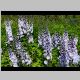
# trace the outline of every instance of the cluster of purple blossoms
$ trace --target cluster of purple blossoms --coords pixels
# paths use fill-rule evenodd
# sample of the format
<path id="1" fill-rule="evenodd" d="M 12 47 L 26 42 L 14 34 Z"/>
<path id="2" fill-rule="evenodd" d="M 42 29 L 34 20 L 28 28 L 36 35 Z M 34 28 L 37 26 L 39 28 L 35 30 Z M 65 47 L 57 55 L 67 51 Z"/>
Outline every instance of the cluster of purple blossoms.
<path id="1" fill-rule="evenodd" d="M 76 47 L 78 40 L 79 39 L 75 37 L 70 39 L 69 40 L 68 34 L 69 33 L 65 31 L 62 37 L 57 33 L 56 32 L 53 36 L 52 34 L 52 39 L 48 30 L 46 30 L 44 31 L 40 34 L 39 33 L 38 40 L 39 45 L 41 45 L 44 50 L 44 58 L 46 58 L 46 61 L 45 59 L 44 64 L 48 65 L 48 61 L 51 60 L 52 60 L 52 53 L 51 53 L 53 48 L 57 48 L 59 50 L 60 54 L 59 59 L 58 57 L 60 64 L 60 66 L 63 67 L 69 67 L 69 66 L 72 61 L 72 64 L 78 64 L 78 63 L 80 60 L 80 56 L 78 54 L 77 47 Z"/>
<path id="2" fill-rule="evenodd" d="M 16 56 L 13 51 L 12 53 L 12 49 L 9 47 L 11 42 L 13 41 L 13 38 L 11 26 L 11 20 L 10 22 L 9 20 L 5 22 L 6 30 L 7 39 L 8 43 L 7 41 L 8 45 L 8 47 L 9 57 L 12 63 L 13 67 L 18 67 L 18 61 Z"/>
<path id="3" fill-rule="evenodd" d="M 18 26 L 19 30 L 20 38 L 24 36 L 25 33 L 26 35 L 27 31 L 27 23 L 26 19 L 20 16 L 18 20 Z"/>
<path id="4" fill-rule="evenodd" d="M 11 21 L 7 20 L 6 22 L 5 20 L 6 32 L 8 43 L 14 40 L 13 39 L 13 38 L 11 26 Z"/>
<path id="5" fill-rule="evenodd" d="M 62 67 L 69 67 L 69 62 L 70 58 L 68 52 L 68 40 L 69 42 L 68 33 L 66 31 L 63 35 L 62 39 L 61 37 L 60 50 L 60 54 L 59 59 L 61 68 Z"/>
<path id="6" fill-rule="evenodd" d="M 14 67 L 18 67 L 18 60 L 16 56 L 15 54 L 14 56 L 14 53 L 10 47 L 8 50 L 9 53 L 9 57 L 12 63 L 13 68 Z"/>
<path id="7" fill-rule="evenodd" d="M 69 49 L 69 54 L 73 62 L 73 64 L 78 64 L 78 63 L 80 60 L 80 56 L 78 55 L 78 51 L 76 46 L 78 41 L 78 38 L 77 37 L 71 38 L 68 45 L 69 45 L 68 51 Z"/>
<path id="8" fill-rule="evenodd" d="M 52 44 L 53 48 L 58 48 L 59 49 L 60 44 L 61 40 L 61 36 L 57 33 L 56 32 L 53 36 L 52 34 Z"/>
<path id="9" fill-rule="evenodd" d="M 48 61 L 52 60 L 52 45 L 50 33 L 48 30 L 46 30 L 40 35 L 39 33 L 38 39 L 39 45 L 41 45 L 44 50 L 44 58 L 47 60 L 44 60 L 44 64 L 47 65 L 48 65 Z"/>
<path id="10" fill-rule="evenodd" d="M 50 33 L 48 29 L 45 30 L 38 35 L 38 41 L 39 45 L 41 45 L 44 51 L 44 55 L 43 53 L 45 59 L 44 62 L 45 65 L 47 65 L 50 63 L 48 62 L 52 60 L 52 50 L 53 48 L 57 48 L 59 50 L 60 54 L 59 58 L 60 66 L 63 67 L 69 67 L 70 62 L 72 62 L 72 64 L 78 64 L 78 63 L 80 60 L 80 56 L 78 54 L 77 47 L 76 47 L 78 40 L 78 38 L 76 37 L 71 37 L 69 40 L 68 33 L 69 32 L 64 32 L 63 36 L 62 37 L 57 33 L 56 33 L 51 37 Z M 18 22 L 18 28 L 19 28 L 17 37 L 15 41 L 16 51 L 20 57 L 22 61 L 22 63 L 28 64 L 27 65 L 32 63 L 32 61 L 29 55 L 28 54 L 23 48 L 20 41 L 20 38 L 24 36 L 24 34 L 26 34 L 28 39 L 28 43 L 33 42 L 34 42 L 33 39 L 33 23 L 28 24 L 30 23 L 28 23 L 26 18 L 22 17 L 19 17 Z M 11 41 L 12 42 L 14 41 L 12 33 L 11 25 L 11 21 L 7 20 L 5 23 L 6 29 L 7 41 L 8 45 L 11 45 Z M 18 60 L 15 54 L 15 51 L 14 53 L 10 47 L 9 48 L 8 50 L 10 59 L 12 62 L 13 67 L 18 67 Z"/>
<path id="11" fill-rule="evenodd" d="M 59 59 L 60 63 L 61 66 L 64 67 L 69 67 L 70 62 L 72 61 L 72 64 L 78 64 L 78 63 L 80 60 L 80 56 L 78 54 L 77 47 L 76 47 L 78 39 L 76 37 L 74 38 L 69 39 L 68 37 L 68 33 L 66 32 L 65 31 L 61 40 L 60 53 Z"/>
<path id="12" fill-rule="evenodd" d="M 28 54 L 23 48 L 19 39 L 17 38 L 15 42 L 17 52 L 20 57 L 20 58 L 22 61 L 22 63 L 24 63 L 28 65 L 31 64 L 32 61 L 29 55 Z"/>
<path id="13" fill-rule="evenodd" d="M 26 34 L 28 39 L 28 43 L 33 42 L 34 42 L 33 39 L 33 23 L 30 23 L 30 25 L 26 18 L 20 16 L 18 20 L 18 25 L 20 38 L 24 36 L 24 34 Z"/>
<path id="14" fill-rule="evenodd" d="M 23 29 L 23 33 L 24 32 L 22 35 L 22 33 L 20 33 L 21 28 L 19 28 L 18 35 L 17 34 L 17 39 L 15 40 L 13 38 L 11 26 L 11 22 L 9 20 L 5 22 L 7 23 L 5 23 L 6 29 L 7 39 L 8 43 L 7 41 L 8 45 L 8 47 L 9 57 L 12 63 L 13 67 L 18 67 L 18 61 L 19 63 L 17 56 L 16 57 L 17 54 L 20 55 L 22 62 L 23 63 L 28 64 L 26 65 L 31 64 L 32 61 L 29 55 L 28 54 L 23 48 L 21 44 L 20 39 L 21 38 L 23 34 L 26 33 L 27 33 L 26 29 L 25 25 L 26 27 L 25 19 L 22 19 L 23 21 L 19 23 L 24 24 Z M 14 43 L 15 42 L 15 48 L 16 52 L 13 52 L 11 48 L 12 45 L 13 47 L 12 41 Z M 24 20 L 24 23 L 23 22 Z M 22 25 L 21 24 L 21 26 L 22 26 Z M 19 27 L 20 27 L 20 26 L 19 25 Z"/>

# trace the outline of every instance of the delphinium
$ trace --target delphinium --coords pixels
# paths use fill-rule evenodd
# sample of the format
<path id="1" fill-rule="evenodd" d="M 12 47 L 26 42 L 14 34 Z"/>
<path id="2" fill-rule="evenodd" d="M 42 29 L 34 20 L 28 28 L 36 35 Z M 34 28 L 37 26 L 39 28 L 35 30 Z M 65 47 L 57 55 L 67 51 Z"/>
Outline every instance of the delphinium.
<path id="1" fill-rule="evenodd" d="M 50 60 L 52 60 L 52 45 L 50 33 L 47 28 L 46 30 L 44 30 L 41 34 L 41 36 L 39 33 L 38 39 L 39 45 L 41 45 L 44 51 L 44 55 L 43 53 L 45 59 L 44 62 L 45 65 L 48 65 Z"/>
<path id="2" fill-rule="evenodd" d="M 26 35 L 28 39 L 28 43 L 33 42 L 34 42 L 33 39 L 33 25 L 32 20 L 29 24 L 27 17 L 23 16 L 19 16 L 18 21 L 18 26 L 19 30 L 20 38 L 24 36 L 25 35 Z"/>
<path id="3" fill-rule="evenodd" d="M 17 51 L 18 55 L 19 55 L 22 62 L 23 63 L 28 65 L 29 63 L 30 65 L 32 61 L 29 55 L 28 54 L 23 48 L 19 38 L 19 35 L 17 35 L 17 38 L 15 40 L 15 46 L 17 47 L 15 47 Z"/>
<path id="4" fill-rule="evenodd" d="M 78 55 L 78 51 L 76 46 L 78 41 L 78 38 L 76 37 L 72 37 L 70 40 L 68 46 L 69 44 L 69 54 L 73 62 L 73 64 L 78 64 L 78 63 L 80 60 L 80 56 Z"/>
<path id="5" fill-rule="evenodd" d="M 8 41 L 7 40 L 8 43 L 14 40 L 13 39 L 13 38 L 11 26 L 11 21 L 8 19 L 9 20 L 5 21 L 6 33 L 7 39 Z"/>
<path id="6" fill-rule="evenodd" d="M 8 51 L 10 60 L 11 60 L 13 68 L 14 67 L 18 67 L 18 61 L 16 56 L 12 50 L 11 48 L 13 40 L 13 38 L 11 26 L 11 21 L 7 20 L 5 23 L 6 29 L 7 42 Z"/>
<path id="7" fill-rule="evenodd" d="M 69 38 L 68 37 L 68 33 L 66 32 L 64 32 L 63 37 L 62 36 L 61 40 L 60 53 L 59 60 L 61 68 L 62 67 L 69 67 L 70 55 L 69 57 L 68 46 Z"/>
<path id="8" fill-rule="evenodd" d="M 13 68 L 14 67 L 18 67 L 18 60 L 16 56 L 15 54 L 14 56 L 14 53 L 11 48 L 8 48 L 9 57 L 12 63 Z"/>
<path id="9" fill-rule="evenodd" d="M 78 64 L 78 63 L 80 60 L 80 56 L 78 54 L 77 47 L 76 47 L 78 40 L 78 38 L 77 37 L 73 37 L 71 36 L 70 40 L 68 37 L 68 33 L 66 32 L 64 32 L 61 42 L 60 54 L 59 58 L 61 66 L 64 67 L 69 67 L 70 62 L 72 64 Z M 66 66 L 63 65 L 64 63 L 65 65 Z"/>
<path id="10" fill-rule="evenodd" d="M 24 34 L 27 34 L 27 28 L 28 26 L 26 18 L 27 17 L 19 16 L 18 21 L 18 26 L 19 30 L 20 38 L 24 36 Z"/>
<path id="11" fill-rule="evenodd" d="M 61 35 L 60 37 L 59 33 L 54 33 L 56 34 L 52 35 L 52 44 L 53 48 L 58 48 L 58 50 L 60 45 L 61 39 Z"/>

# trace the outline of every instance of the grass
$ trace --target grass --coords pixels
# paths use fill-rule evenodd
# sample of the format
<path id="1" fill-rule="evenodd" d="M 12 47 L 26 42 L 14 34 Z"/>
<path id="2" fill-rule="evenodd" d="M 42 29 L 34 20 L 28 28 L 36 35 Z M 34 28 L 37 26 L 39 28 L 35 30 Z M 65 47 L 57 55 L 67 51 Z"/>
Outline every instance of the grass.
<path id="1" fill-rule="evenodd" d="M 34 34 L 33 32 L 34 39 L 34 43 L 32 44 L 28 44 L 27 41 L 26 37 L 23 37 L 21 40 L 22 43 L 24 48 L 29 54 L 33 61 L 34 62 L 30 65 L 28 65 L 30 66 L 24 65 L 26 64 L 20 65 L 24 67 L 24 66 L 29 67 L 29 66 L 31 67 L 45 67 L 45 65 L 43 63 L 43 49 L 40 47 L 38 47 L 38 31 L 40 31 L 47 26 L 48 26 L 48 28 L 50 32 L 51 36 L 52 35 L 56 32 L 58 32 L 62 35 L 63 34 L 65 30 L 67 30 L 69 34 L 69 36 L 74 35 L 74 36 L 78 36 L 78 43 L 77 47 L 79 55 L 80 53 L 80 16 L 78 15 L 72 16 L 74 15 L 67 15 L 69 16 L 63 15 L 56 15 L 58 16 L 53 15 L 41 16 L 41 20 L 40 17 L 37 15 L 35 15 L 33 16 L 34 20 L 33 18 L 34 28 Z M 15 15 L 2 15 L 1 18 L 1 46 L 2 50 L 1 61 L 1 66 L 4 67 L 10 67 L 11 63 L 11 60 L 10 62 L 9 57 L 6 45 L 6 32 L 4 23 L 7 19 L 8 17 L 12 22 L 12 31 L 14 36 L 16 36 L 18 28 L 18 22 L 17 24 L 18 17 L 17 15 L 13 16 Z M 59 51 L 57 49 L 53 49 L 52 52 L 53 58 L 49 65 L 47 66 L 52 67 L 58 67 L 59 65 L 58 57 L 59 55 Z M 77 64 L 76 68 L 78 66 Z M 48 20 L 45 19 L 47 18 Z M 28 18 L 29 20 L 29 17 Z"/>

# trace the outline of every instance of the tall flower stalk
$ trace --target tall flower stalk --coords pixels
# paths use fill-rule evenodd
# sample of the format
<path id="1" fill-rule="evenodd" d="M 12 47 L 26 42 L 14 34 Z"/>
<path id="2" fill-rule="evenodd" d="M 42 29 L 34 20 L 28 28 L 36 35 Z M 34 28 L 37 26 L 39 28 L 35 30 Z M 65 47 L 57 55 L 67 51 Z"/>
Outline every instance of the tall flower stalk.
<path id="1" fill-rule="evenodd" d="M 9 21 L 9 18 L 6 22 L 5 20 L 6 33 L 8 42 L 9 44 L 12 40 L 13 42 L 13 38 L 11 25 L 11 21 Z"/>
<path id="2" fill-rule="evenodd" d="M 28 24 L 26 18 L 22 16 L 19 16 L 18 21 L 18 26 L 19 30 L 20 38 L 24 36 L 24 34 L 27 34 L 27 28 Z"/>
<path id="3" fill-rule="evenodd" d="M 78 64 L 78 63 L 80 60 L 80 56 L 78 54 L 77 47 L 76 47 L 78 40 L 78 38 L 76 37 L 72 38 L 71 38 L 69 42 L 69 54 L 73 62 L 73 64 Z"/>
<path id="4" fill-rule="evenodd" d="M 65 31 L 61 40 L 61 43 L 60 54 L 59 58 L 61 67 L 69 67 L 69 62 L 70 58 L 68 50 L 68 41 L 69 43 L 68 33 L 66 32 Z"/>
<path id="5" fill-rule="evenodd" d="M 48 63 L 51 59 L 52 61 L 52 44 L 51 39 L 50 32 L 46 29 L 42 34 L 38 36 L 38 41 L 40 46 L 41 45 L 44 51 L 44 55 L 43 53 L 45 59 L 44 62 L 45 65 L 48 65 Z"/>
<path id="6" fill-rule="evenodd" d="M 33 24 L 31 19 L 30 24 L 28 21 L 26 17 L 20 16 L 18 20 L 18 26 L 19 30 L 20 38 L 24 36 L 26 34 L 28 39 L 28 43 L 29 43 L 33 42 L 31 43 L 35 42 L 33 40 Z"/>
<path id="7" fill-rule="evenodd" d="M 66 32 L 65 31 L 61 40 L 61 43 L 60 54 L 59 58 L 60 64 L 62 67 L 69 67 L 71 61 L 73 65 L 74 64 L 78 64 L 78 63 L 80 60 L 80 56 L 78 54 L 77 47 L 76 47 L 78 40 L 76 37 L 74 38 L 69 39 L 68 37 L 68 33 Z"/>
<path id="8" fill-rule="evenodd" d="M 8 48 L 9 57 L 12 63 L 13 68 L 14 67 L 18 67 L 18 60 L 16 56 L 12 50 L 11 48 Z"/>
<path id="9" fill-rule="evenodd" d="M 23 63 L 28 65 L 31 64 L 32 61 L 30 57 L 26 51 L 24 50 L 20 41 L 19 36 L 15 39 L 15 46 L 17 47 L 15 47 L 17 51 L 18 55 L 19 55 L 22 62 Z"/>
<path id="10" fill-rule="evenodd" d="M 12 63 L 13 68 L 14 67 L 18 67 L 18 61 L 16 56 L 12 50 L 11 47 L 12 46 L 11 42 L 13 42 L 13 38 L 11 26 L 11 21 L 7 20 L 5 23 L 6 29 L 7 41 L 8 41 L 7 44 L 8 49 L 9 57 Z"/>

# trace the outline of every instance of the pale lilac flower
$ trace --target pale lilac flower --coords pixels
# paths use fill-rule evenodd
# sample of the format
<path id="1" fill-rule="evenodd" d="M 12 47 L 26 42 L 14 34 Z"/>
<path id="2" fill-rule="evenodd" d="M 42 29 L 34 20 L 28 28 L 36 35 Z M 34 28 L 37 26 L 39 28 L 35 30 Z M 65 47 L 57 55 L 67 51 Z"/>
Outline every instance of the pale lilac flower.
<path id="1" fill-rule="evenodd" d="M 26 18 L 20 17 L 18 20 L 18 25 L 20 37 L 23 37 L 25 33 L 26 35 L 27 33 L 27 23 Z"/>
<path id="2" fill-rule="evenodd" d="M 8 43 L 14 40 L 13 39 L 13 38 L 11 26 L 11 21 L 7 20 L 5 23 L 6 29 L 6 31 Z"/>
<path id="3" fill-rule="evenodd" d="M 76 47 L 78 40 L 77 38 L 73 38 L 69 39 L 68 37 L 68 33 L 66 31 L 63 35 L 61 42 L 60 54 L 59 58 L 61 66 L 64 66 L 65 64 L 65 67 L 69 67 L 70 60 L 71 61 L 73 61 L 73 64 L 78 64 L 78 63 L 80 60 L 80 56 L 78 54 L 77 47 Z M 64 59 L 63 57 L 64 54 Z"/>
<path id="4" fill-rule="evenodd" d="M 78 38 L 76 36 L 75 38 L 71 38 L 69 42 L 69 54 L 73 61 L 73 64 L 78 64 L 78 63 L 80 60 L 80 56 L 78 54 L 77 47 L 76 47 L 78 40 Z"/>
<path id="5" fill-rule="evenodd" d="M 61 40 L 60 53 L 59 59 L 60 63 L 60 66 L 63 67 L 69 67 L 69 61 L 70 59 L 68 51 L 68 42 L 69 40 L 67 31 L 66 33 L 65 31 Z"/>
<path id="6" fill-rule="evenodd" d="M 8 49 L 9 53 L 9 57 L 12 63 L 13 68 L 14 67 L 18 67 L 18 60 L 15 54 L 14 55 L 14 51 L 13 53 L 11 48 Z"/>
<path id="7" fill-rule="evenodd" d="M 15 43 L 17 51 L 17 52 L 20 56 L 22 61 L 22 63 L 24 63 L 28 65 L 29 63 L 30 65 L 32 61 L 30 57 L 27 52 L 23 49 L 22 45 L 19 39 L 16 39 Z"/>
<path id="8" fill-rule="evenodd" d="M 41 33 L 41 36 L 39 33 L 38 39 L 39 45 L 41 45 L 44 50 L 44 54 L 43 54 L 45 59 L 47 60 L 45 61 L 44 62 L 45 65 L 49 63 L 47 62 L 50 60 L 52 60 L 52 44 L 51 40 L 52 42 L 51 38 L 50 33 L 48 30 L 45 30 L 45 31 Z"/>
<path id="9" fill-rule="evenodd" d="M 58 33 L 54 33 L 56 34 L 52 35 L 52 42 L 53 48 L 58 48 L 59 50 L 60 41 L 61 43 L 61 38 L 59 34 Z"/>

